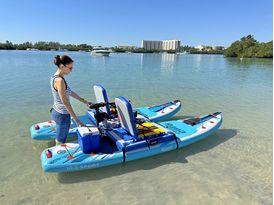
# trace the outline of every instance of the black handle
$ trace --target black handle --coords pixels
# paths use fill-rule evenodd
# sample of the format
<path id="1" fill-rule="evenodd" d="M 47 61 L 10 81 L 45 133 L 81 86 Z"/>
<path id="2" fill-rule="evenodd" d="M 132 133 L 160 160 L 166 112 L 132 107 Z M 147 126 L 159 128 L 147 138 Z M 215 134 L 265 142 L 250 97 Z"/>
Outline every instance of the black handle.
<path id="1" fill-rule="evenodd" d="M 96 103 L 89 105 L 89 108 L 92 109 L 98 109 L 98 108 L 106 106 L 106 105 L 115 106 L 115 103 L 113 102 L 104 103 L 106 102 L 99 102 L 101 103 Z"/>

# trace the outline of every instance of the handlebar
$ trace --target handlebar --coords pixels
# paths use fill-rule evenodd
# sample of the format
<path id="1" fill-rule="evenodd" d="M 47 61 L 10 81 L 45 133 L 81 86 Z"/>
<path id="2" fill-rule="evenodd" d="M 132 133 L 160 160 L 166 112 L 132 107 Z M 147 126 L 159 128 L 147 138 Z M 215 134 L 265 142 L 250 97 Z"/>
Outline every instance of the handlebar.
<path id="1" fill-rule="evenodd" d="M 109 105 L 113 107 L 115 106 L 115 103 L 113 102 L 104 103 L 106 102 L 99 102 L 101 103 L 96 103 L 89 105 L 89 108 L 92 109 L 97 109 L 101 107 L 105 107 L 103 106 Z"/>

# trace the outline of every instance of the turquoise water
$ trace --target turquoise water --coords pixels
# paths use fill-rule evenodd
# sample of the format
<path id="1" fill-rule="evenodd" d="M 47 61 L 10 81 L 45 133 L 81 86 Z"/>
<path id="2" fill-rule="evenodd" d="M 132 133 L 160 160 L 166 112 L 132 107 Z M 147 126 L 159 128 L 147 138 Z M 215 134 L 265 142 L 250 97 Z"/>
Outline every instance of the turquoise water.
<path id="1" fill-rule="evenodd" d="M 0 51 L 0 127 L 1 133 L 0 158 L 1 162 L 0 175 L 0 204 L 79 204 L 163 204 L 272 204 L 272 114 L 272 91 L 273 61 L 264 59 L 232 59 L 217 55 L 136 54 L 113 54 L 109 57 L 92 56 L 88 53 L 78 52 L 57 53 L 67 54 L 75 60 L 73 72 L 67 78 L 70 87 L 80 95 L 90 100 L 95 101 L 92 89 L 93 84 L 100 83 L 106 87 L 111 100 L 120 95 L 130 99 L 134 107 L 161 103 L 175 99 L 181 99 L 184 109 L 171 119 L 206 114 L 217 111 L 223 111 L 224 122 L 221 128 L 209 138 L 185 148 L 165 154 L 121 165 L 73 173 L 54 174 L 42 173 L 40 166 L 40 154 L 43 149 L 53 145 L 54 142 L 32 141 L 28 129 L 34 123 L 48 120 L 52 99 L 48 80 L 55 70 L 52 60 L 56 52 L 22 51 Z M 77 114 L 83 114 L 86 108 L 77 101 L 72 100 L 72 104 Z"/>

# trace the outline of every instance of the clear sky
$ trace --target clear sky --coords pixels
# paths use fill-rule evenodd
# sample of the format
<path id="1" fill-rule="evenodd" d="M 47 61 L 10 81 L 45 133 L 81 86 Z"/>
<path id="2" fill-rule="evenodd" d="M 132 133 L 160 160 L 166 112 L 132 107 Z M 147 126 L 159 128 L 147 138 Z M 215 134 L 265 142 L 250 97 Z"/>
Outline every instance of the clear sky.
<path id="1" fill-rule="evenodd" d="M 35 42 L 40 41 L 57 41 L 61 43 L 70 43 L 75 44 L 86 43 L 92 45 L 112 46 L 117 45 L 132 45 L 141 46 L 141 40 L 159 40 L 176 39 L 181 40 L 181 44 L 194 46 L 199 44 L 210 45 L 221 45 L 228 46 L 234 41 L 239 39 L 244 36 L 251 34 L 260 42 L 272 41 L 272 30 L 273 24 L 272 17 L 273 13 L 272 8 L 272 0 L 155 0 L 43 0 L 0 0 L 0 43 L 8 40 L 14 43 L 21 43 L 27 41 Z"/>

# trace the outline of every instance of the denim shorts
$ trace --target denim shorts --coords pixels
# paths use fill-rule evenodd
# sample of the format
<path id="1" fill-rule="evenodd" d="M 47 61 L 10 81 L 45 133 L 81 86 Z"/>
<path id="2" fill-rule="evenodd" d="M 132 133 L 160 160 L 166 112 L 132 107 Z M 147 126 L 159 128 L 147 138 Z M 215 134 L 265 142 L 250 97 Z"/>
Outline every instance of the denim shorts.
<path id="1" fill-rule="evenodd" d="M 50 112 L 51 112 L 51 116 L 52 120 L 54 120 L 56 124 L 56 137 L 57 141 L 61 143 L 65 143 L 69 130 L 71 122 L 71 119 L 70 114 L 62 114 L 58 112 L 54 109 L 52 108 Z"/>

